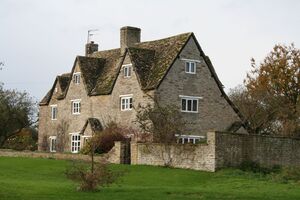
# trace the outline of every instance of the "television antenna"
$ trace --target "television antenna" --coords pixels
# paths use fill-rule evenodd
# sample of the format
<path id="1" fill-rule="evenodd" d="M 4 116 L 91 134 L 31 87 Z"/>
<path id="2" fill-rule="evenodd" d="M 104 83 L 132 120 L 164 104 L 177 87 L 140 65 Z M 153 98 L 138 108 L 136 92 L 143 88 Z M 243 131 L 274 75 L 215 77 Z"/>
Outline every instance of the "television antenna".
<path id="1" fill-rule="evenodd" d="M 90 29 L 89 31 L 88 29 L 87 42 L 88 44 L 90 41 L 91 36 L 96 35 L 95 31 L 96 32 L 100 30 L 97 29 Z"/>

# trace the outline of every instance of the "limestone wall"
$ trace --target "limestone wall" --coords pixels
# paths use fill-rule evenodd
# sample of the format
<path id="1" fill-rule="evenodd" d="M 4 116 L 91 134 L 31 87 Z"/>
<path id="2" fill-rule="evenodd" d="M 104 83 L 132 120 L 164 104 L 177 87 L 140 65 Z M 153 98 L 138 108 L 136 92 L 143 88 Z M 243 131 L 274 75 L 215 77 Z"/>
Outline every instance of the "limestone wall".
<path id="1" fill-rule="evenodd" d="M 78 154 L 66 153 L 52 153 L 42 152 L 22 151 L 17 151 L 4 149 L 0 149 L 0 158 L 1 156 L 14 157 L 21 157 L 42 158 L 48 158 L 60 160 L 77 160 L 90 161 L 91 159 L 89 155 Z M 122 164 L 124 155 L 123 152 L 124 152 L 123 148 L 124 144 L 120 142 L 115 142 L 115 145 L 107 154 L 97 155 L 94 158 L 96 162 L 100 162 L 101 160 L 105 159 L 110 163 L 118 164 Z"/>
<path id="2" fill-rule="evenodd" d="M 220 168 L 228 166 L 235 166 L 239 165 L 242 161 L 253 161 L 258 163 L 262 166 L 271 167 L 275 165 L 284 166 L 296 166 L 300 167 L 300 139 L 283 137 L 276 137 L 256 135 L 250 135 L 216 132 L 216 168 Z"/>
<path id="3" fill-rule="evenodd" d="M 155 143 L 131 143 L 131 164 L 150 165 L 157 165 L 162 166 L 170 161 L 170 166 L 178 168 L 186 168 L 198 170 L 209 171 L 215 171 L 215 152 L 214 137 L 214 133 L 207 133 L 207 143 L 194 145 L 192 144 L 176 144 L 169 146 L 165 147 L 164 145 Z"/>

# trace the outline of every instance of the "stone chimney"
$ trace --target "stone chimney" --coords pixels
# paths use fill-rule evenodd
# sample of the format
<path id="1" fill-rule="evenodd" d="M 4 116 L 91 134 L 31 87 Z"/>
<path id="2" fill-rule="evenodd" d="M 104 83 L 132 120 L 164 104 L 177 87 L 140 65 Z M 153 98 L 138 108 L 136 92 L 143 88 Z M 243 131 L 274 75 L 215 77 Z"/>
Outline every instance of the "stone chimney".
<path id="1" fill-rule="evenodd" d="M 98 44 L 94 43 L 94 41 L 90 41 L 92 42 L 86 44 L 85 47 L 85 56 L 88 56 L 97 51 L 98 51 Z"/>
<path id="2" fill-rule="evenodd" d="M 131 46 L 136 43 L 139 43 L 141 38 L 141 29 L 139 28 L 127 26 L 120 28 L 120 40 L 121 54 L 123 54 L 125 52 L 126 48 Z"/>

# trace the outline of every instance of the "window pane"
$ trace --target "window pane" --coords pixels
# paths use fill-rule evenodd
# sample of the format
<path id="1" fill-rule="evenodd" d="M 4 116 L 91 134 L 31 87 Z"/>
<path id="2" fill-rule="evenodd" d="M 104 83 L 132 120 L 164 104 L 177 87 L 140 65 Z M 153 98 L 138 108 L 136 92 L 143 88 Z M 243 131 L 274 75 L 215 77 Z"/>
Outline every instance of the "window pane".
<path id="1" fill-rule="evenodd" d="M 126 78 L 127 74 L 127 69 L 128 71 L 127 67 L 124 67 L 124 75 Z"/>
<path id="2" fill-rule="evenodd" d="M 189 69 L 189 64 L 191 63 L 187 62 L 186 61 L 186 65 L 185 68 L 186 66 L 185 71 L 187 72 L 191 71 Z"/>
<path id="3" fill-rule="evenodd" d="M 193 72 L 195 72 L 195 63 L 193 61 L 191 64 L 191 72 L 195 73 Z"/>
<path id="4" fill-rule="evenodd" d="M 187 100 L 187 104 L 188 102 L 187 107 L 187 111 L 191 111 L 192 109 L 192 100 Z"/>
<path id="5" fill-rule="evenodd" d="M 129 107 L 131 110 L 132 106 L 132 98 L 130 98 L 129 101 L 130 101 L 129 103 Z"/>
<path id="6" fill-rule="evenodd" d="M 182 110 L 185 111 L 186 109 L 186 99 L 182 99 Z"/>
<path id="7" fill-rule="evenodd" d="M 184 138 L 184 142 L 182 143 L 188 143 L 188 138 Z"/>
<path id="8" fill-rule="evenodd" d="M 198 104 L 198 100 L 193 100 L 193 111 L 197 111 Z"/>
<path id="9" fill-rule="evenodd" d="M 131 76 L 131 67 L 128 67 L 128 77 Z"/>

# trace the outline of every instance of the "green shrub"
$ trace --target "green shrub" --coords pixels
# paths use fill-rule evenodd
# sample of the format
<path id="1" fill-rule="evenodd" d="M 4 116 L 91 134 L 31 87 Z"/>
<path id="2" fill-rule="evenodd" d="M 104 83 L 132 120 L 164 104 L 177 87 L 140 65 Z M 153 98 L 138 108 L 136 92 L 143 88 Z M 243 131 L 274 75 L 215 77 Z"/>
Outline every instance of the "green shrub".
<path id="1" fill-rule="evenodd" d="M 36 130 L 32 129 L 24 129 L 19 133 L 9 138 L 8 138 L 3 147 L 3 148 L 12 149 L 19 151 L 26 150 L 34 151 L 37 150 L 37 134 Z"/>
<path id="2" fill-rule="evenodd" d="M 256 162 L 250 161 L 246 161 L 242 162 L 239 168 L 243 171 L 246 171 L 256 173 L 261 173 L 265 175 L 267 174 L 276 173 L 280 171 L 280 166 L 276 165 L 275 165 L 272 167 L 264 167 L 260 166 L 260 164 Z"/>
<path id="3" fill-rule="evenodd" d="M 131 134 L 130 133 L 130 129 L 123 127 L 122 127 L 114 122 L 110 122 L 105 128 L 105 129 L 95 134 L 91 139 L 95 145 L 96 147 L 95 153 L 100 154 L 109 152 L 113 147 L 115 141 L 125 141 L 126 139 L 125 135 Z M 81 153 L 86 154 L 87 154 L 92 151 L 91 150 L 91 146 L 88 141 L 88 143 L 82 148 Z"/>
<path id="4" fill-rule="evenodd" d="M 283 183 L 294 182 L 300 182 L 300 167 L 284 167 L 278 172 L 280 173 L 272 173 L 271 176 L 272 180 L 275 181 Z"/>
<path id="5" fill-rule="evenodd" d="M 117 180 L 122 174 L 121 172 L 111 170 L 108 165 L 107 161 L 104 160 L 99 163 L 95 163 L 95 164 L 92 169 L 91 166 L 87 163 L 80 161 L 73 161 L 70 166 L 66 169 L 65 173 L 67 177 L 68 178 L 73 181 L 79 183 L 79 187 L 76 189 L 83 191 L 94 191 L 99 190 L 99 189 L 110 185 L 116 182 Z"/>

